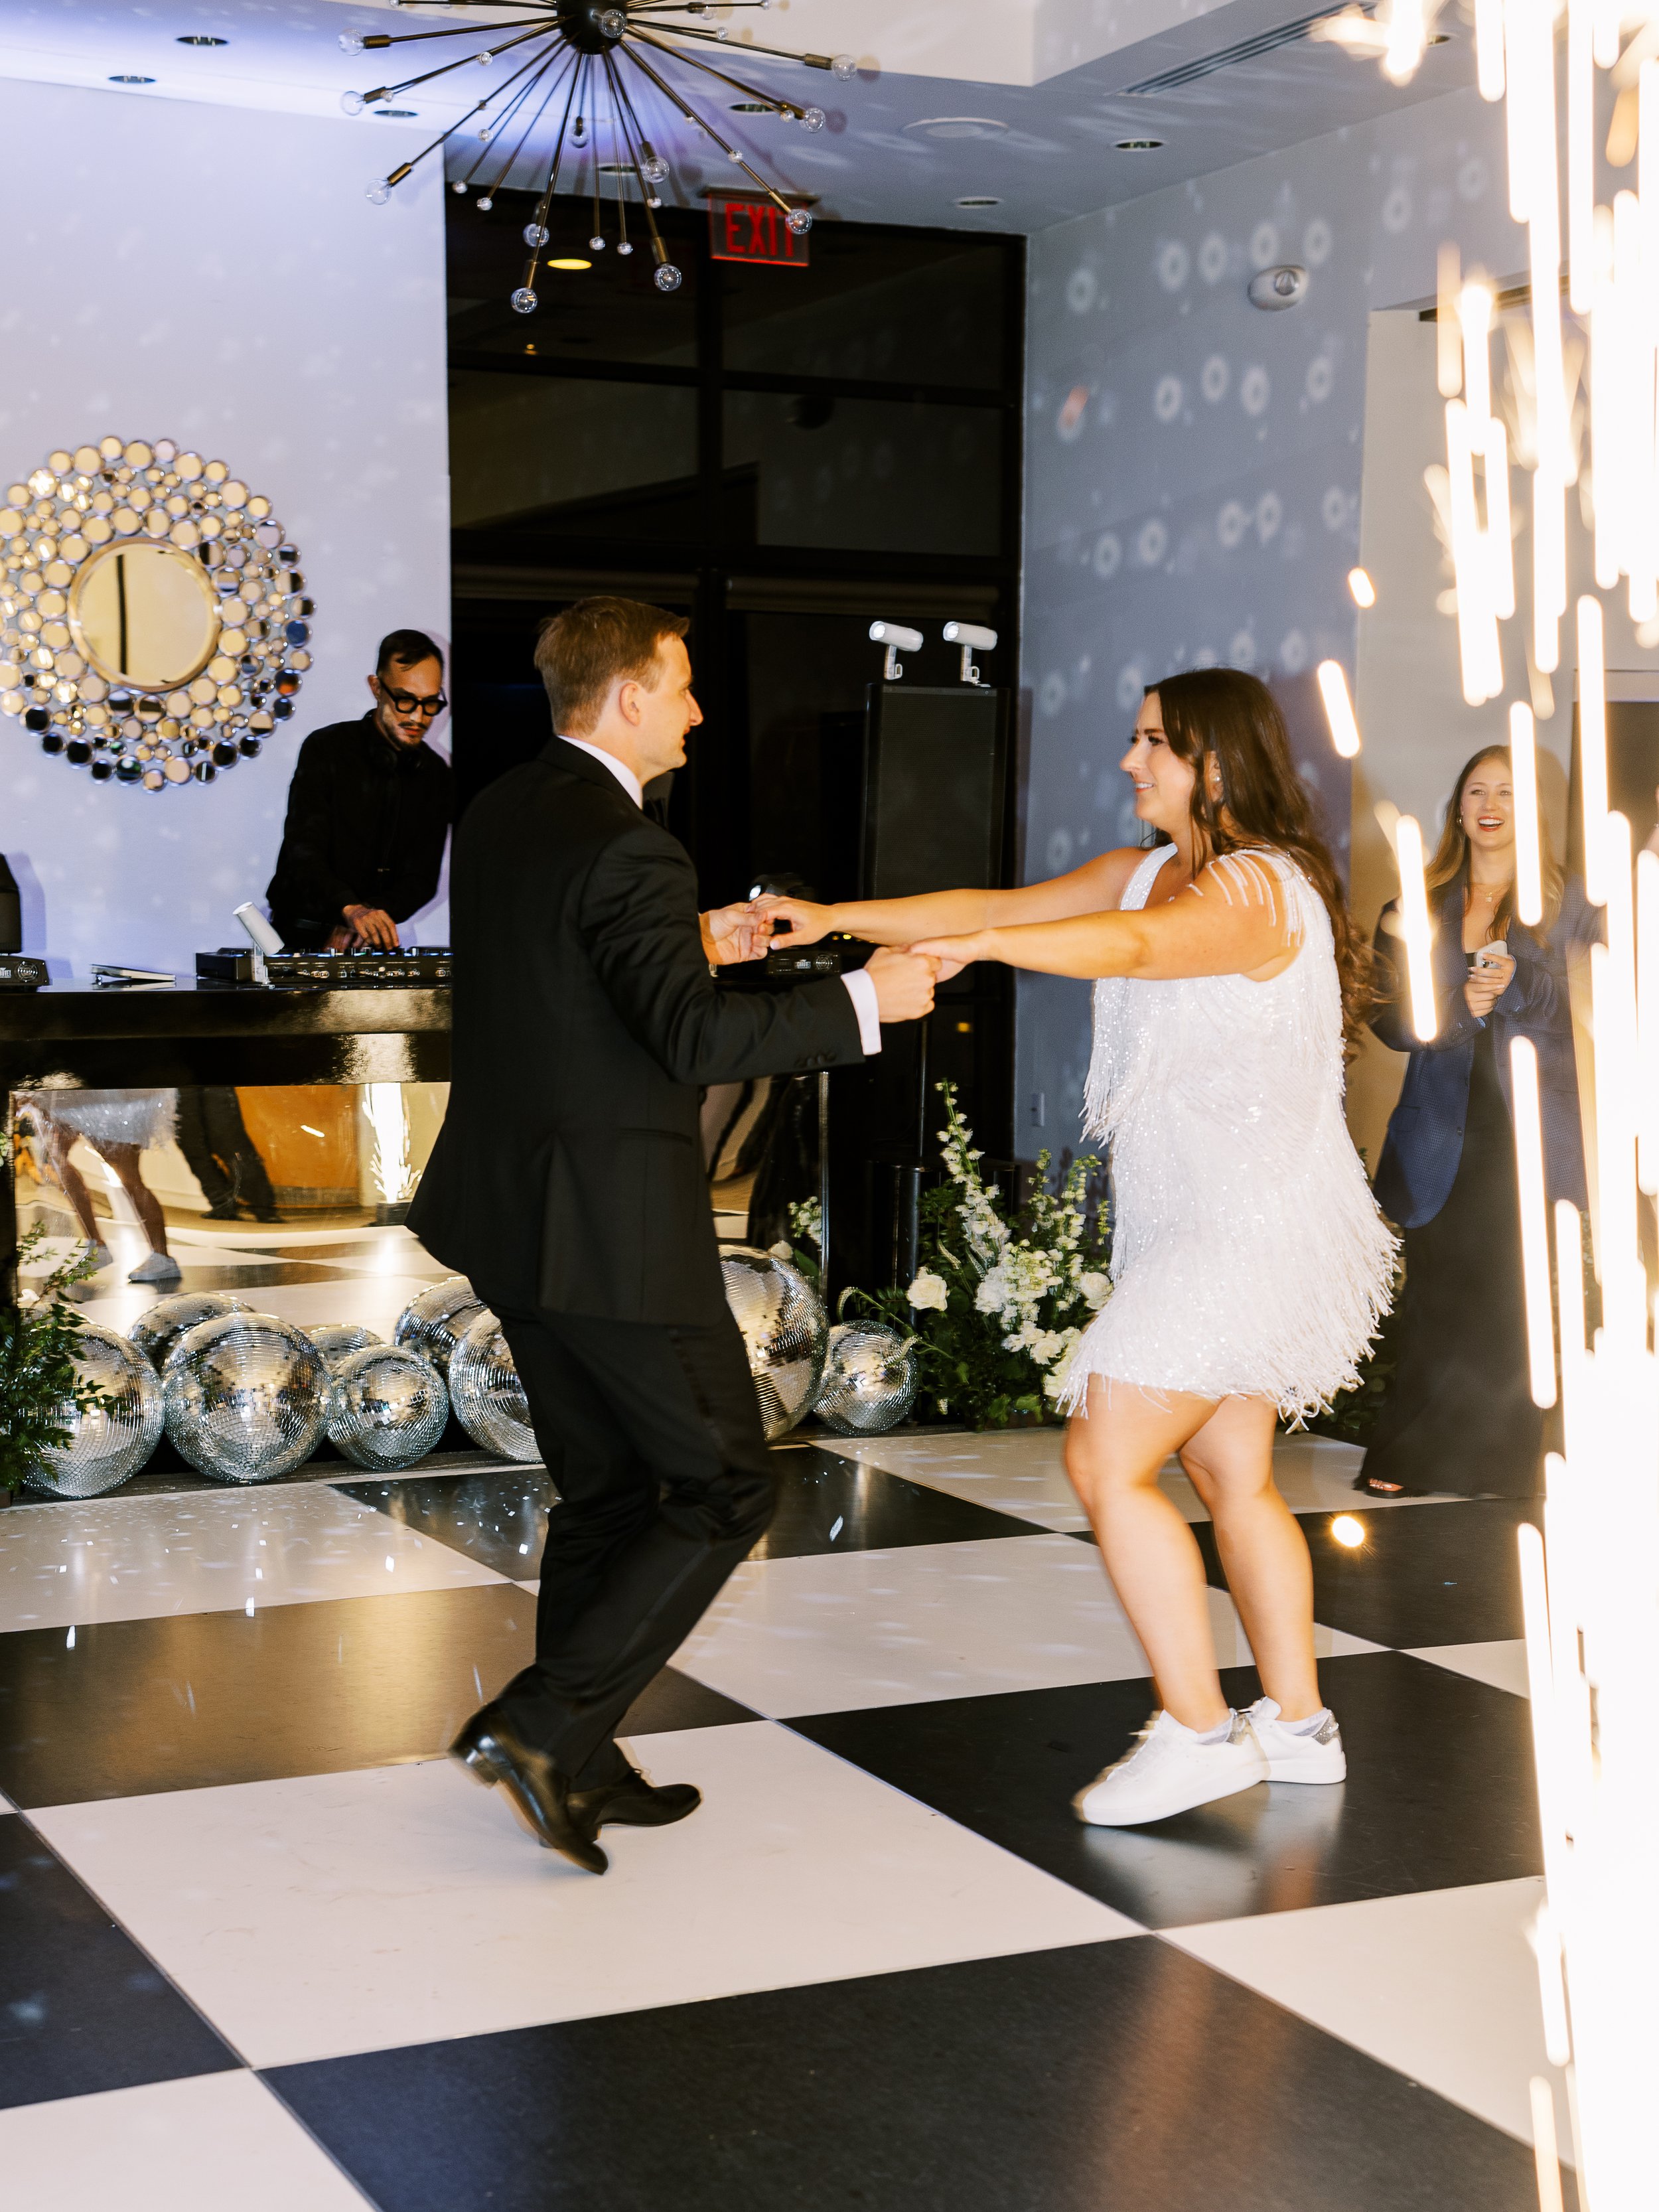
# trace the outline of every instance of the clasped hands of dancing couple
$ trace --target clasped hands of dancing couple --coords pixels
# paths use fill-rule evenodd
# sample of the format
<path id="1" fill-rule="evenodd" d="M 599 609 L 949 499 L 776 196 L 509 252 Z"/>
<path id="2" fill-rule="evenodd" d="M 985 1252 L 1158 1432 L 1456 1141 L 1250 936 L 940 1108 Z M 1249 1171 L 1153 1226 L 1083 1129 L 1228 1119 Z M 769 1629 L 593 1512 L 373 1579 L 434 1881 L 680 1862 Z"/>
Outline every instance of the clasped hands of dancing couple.
<path id="1" fill-rule="evenodd" d="M 478 1780 L 502 1787 L 538 1841 L 601 1873 L 603 1826 L 676 1821 L 700 1802 L 690 1785 L 654 1788 L 618 1748 L 616 1729 L 770 1521 L 775 1487 L 741 1339 L 726 1304 L 697 1144 L 699 1085 L 854 1063 L 880 1048 L 880 1024 L 926 1015 L 936 979 L 979 958 L 1095 983 L 1087 1126 L 1108 1144 L 1114 1188 L 1113 1292 L 1068 1361 L 1066 1466 L 1152 1674 L 1160 1706 L 1136 1747 L 1077 1799 L 1081 1818 L 1108 1826 L 1152 1821 L 1265 1781 L 1335 1782 L 1345 1771 L 1340 1735 L 1316 1678 L 1309 1552 L 1272 1479 L 1275 1419 L 1310 1410 L 1351 1381 L 1389 1290 L 1393 1249 L 1342 1121 L 1343 1038 L 1358 1018 L 1364 967 L 1269 693 L 1237 671 L 1190 672 L 1147 693 L 1125 762 L 1152 848 L 1114 851 L 1049 884 L 827 908 L 779 898 L 699 916 L 688 856 L 641 808 L 642 783 L 683 762 L 697 713 L 680 619 L 626 600 L 589 599 L 545 624 L 538 653 L 559 737 L 476 799 L 458 831 L 451 878 L 456 975 L 452 1103 L 410 1223 L 437 1257 L 466 1273 L 503 1322 L 555 1492 L 539 1585 L 535 1659 L 465 1727 L 452 1751 Z M 1198 1546 L 1157 1477 L 1176 1451 L 1208 1510 L 1265 1693 L 1245 1715 L 1222 1696 Z M 865 969 L 771 995 L 719 991 L 710 965 L 759 953 L 777 931 L 803 944 L 834 929 L 878 946 Z M 510 976 L 491 951 L 502 940 L 518 948 Z"/>

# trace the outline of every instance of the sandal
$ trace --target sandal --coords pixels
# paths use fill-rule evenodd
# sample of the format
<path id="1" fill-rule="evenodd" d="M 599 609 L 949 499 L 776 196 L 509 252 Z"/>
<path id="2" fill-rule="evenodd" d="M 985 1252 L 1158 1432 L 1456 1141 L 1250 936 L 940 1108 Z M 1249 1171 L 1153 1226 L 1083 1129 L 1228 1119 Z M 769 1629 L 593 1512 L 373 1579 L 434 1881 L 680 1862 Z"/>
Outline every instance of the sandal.
<path id="1" fill-rule="evenodd" d="M 1423 1494 L 1413 1490 L 1408 1486 L 1362 1474 L 1355 1479 L 1352 1487 L 1358 1492 L 1379 1498 L 1389 1498 Z"/>

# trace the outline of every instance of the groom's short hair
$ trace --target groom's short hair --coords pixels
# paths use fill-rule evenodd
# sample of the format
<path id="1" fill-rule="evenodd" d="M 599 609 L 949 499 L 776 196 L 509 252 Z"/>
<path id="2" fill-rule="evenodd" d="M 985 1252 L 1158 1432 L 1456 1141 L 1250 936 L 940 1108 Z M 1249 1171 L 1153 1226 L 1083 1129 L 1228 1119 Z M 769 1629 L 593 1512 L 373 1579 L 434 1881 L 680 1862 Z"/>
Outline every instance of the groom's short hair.
<path id="1" fill-rule="evenodd" d="M 610 687 L 618 680 L 634 680 L 650 685 L 655 675 L 659 645 L 665 637 L 684 637 L 690 627 L 689 617 L 674 615 L 655 605 L 618 597 L 596 596 L 584 599 L 541 623 L 534 659 L 546 687 L 556 734 L 584 736 L 593 726 Z"/>

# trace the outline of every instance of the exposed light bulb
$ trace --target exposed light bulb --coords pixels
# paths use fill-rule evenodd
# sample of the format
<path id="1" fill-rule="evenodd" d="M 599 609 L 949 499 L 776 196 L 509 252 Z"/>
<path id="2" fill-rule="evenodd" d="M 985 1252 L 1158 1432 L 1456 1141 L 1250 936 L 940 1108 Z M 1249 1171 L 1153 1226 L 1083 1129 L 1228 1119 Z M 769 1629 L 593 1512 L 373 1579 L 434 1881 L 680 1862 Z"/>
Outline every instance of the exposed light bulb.
<path id="1" fill-rule="evenodd" d="M 362 94 L 354 90 L 348 90 L 340 94 L 339 104 L 342 112 L 349 117 L 354 117 L 363 112 L 365 103 Z"/>
<path id="2" fill-rule="evenodd" d="M 825 112 L 820 107 L 810 105 L 802 112 L 799 118 L 802 127 L 809 132 L 817 132 L 824 128 L 826 119 Z"/>
<path id="3" fill-rule="evenodd" d="M 469 187 L 465 180 L 457 179 L 451 184 L 451 191 L 457 196 L 466 196 Z"/>
<path id="4" fill-rule="evenodd" d="M 648 183 L 657 184 L 665 180 L 668 173 L 668 164 L 647 142 L 641 144 L 641 173 Z"/>
<path id="5" fill-rule="evenodd" d="M 479 211 L 489 212 L 493 206 L 493 197 L 487 195 L 480 198 L 477 203 Z"/>
<path id="6" fill-rule="evenodd" d="M 619 8 L 611 8 L 603 11 L 599 17 L 599 28 L 609 37 L 614 40 L 623 36 L 626 27 L 626 21 L 623 10 Z"/>
<path id="7" fill-rule="evenodd" d="M 672 264 L 665 262 L 658 266 L 654 273 L 654 281 L 658 289 L 666 294 L 678 290 L 683 281 L 681 270 Z"/>
<path id="8" fill-rule="evenodd" d="M 521 286 L 512 294 L 510 303 L 514 311 L 521 314 L 528 314 L 534 312 L 538 305 L 538 295 L 527 287 Z"/>
<path id="9" fill-rule="evenodd" d="M 474 58 L 480 66 L 486 66 L 492 63 L 495 57 L 493 50 L 484 50 Z"/>
<path id="10" fill-rule="evenodd" d="M 348 54 L 356 54 L 364 51 L 364 39 L 353 30 L 339 33 L 337 41 L 340 50 Z"/>
<path id="11" fill-rule="evenodd" d="M 858 63 L 854 57 L 843 53 L 835 57 L 831 64 L 832 74 L 838 80 L 844 82 L 851 81 L 858 73 Z"/>
<path id="12" fill-rule="evenodd" d="M 606 242 L 602 235 L 594 235 L 588 240 L 589 251 L 600 252 L 605 250 Z"/>
<path id="13" fill-rule="evenodd" d="M 539 222 L 533 221 L 524 228 L 522 234 L 524 243 L 533 249 L 539 249 L 548 243 L 550 234 L 548 229 Z"/>
<path id="14" fill-rule="evenodd" d="M 370 203 L 379 205 L 386 204 L 390 197 L 390 190 L 385 181 L 377 179 L 366 189 L 366 197 Z"/>
<path id="15" fill-rule="evenodd" d="M 786 217 L 787 228 L 790 232 L 798 235 L 806 233 L 812 226 L 813 218 L 809 210 L 798 207 L 788 210 Z"/>
<path id="16" fill-rule="evenodd" d="M 618 255 L 624 257 L 630 256 L 634 251 L 632 244 L 626 240 L 619 240 L 617 249 Z"/>

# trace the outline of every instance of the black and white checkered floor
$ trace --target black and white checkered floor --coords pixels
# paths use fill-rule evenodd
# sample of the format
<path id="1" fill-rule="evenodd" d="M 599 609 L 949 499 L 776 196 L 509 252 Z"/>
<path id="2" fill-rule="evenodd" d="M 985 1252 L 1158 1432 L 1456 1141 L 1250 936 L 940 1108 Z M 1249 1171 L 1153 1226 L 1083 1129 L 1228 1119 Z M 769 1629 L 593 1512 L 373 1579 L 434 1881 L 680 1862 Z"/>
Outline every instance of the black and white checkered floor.
<path id="1" fill-rule="evenodd" d="M 0 2202 L 60 2212 L 529 2212 L 582 2203 L 643 2212 L 860 2207 L 864 2212 L 1520 2212 L 1534 2203 L 1527 2080 L 1547 2073 L 1527 1927 L 1540 1889 L 1510 1504 L 1443 1502 L 1365 1510 L 1358 1550 L 1332 1540 L 1355 1455 L 1304 1439 L 1281 1447 L 1281 1477 L 1314 1547 L 1325 1691 L 1345 1723 L 1351 1779 L 1336 1790 L 1267 1787 L 1145 1832 L 1085 1831 L 1067 1800 L 1146 1717 L 1145 1669 L 1044 1433 L 918 1436 L 779 1451 L 784 1502 L 769 1538 L 629 1719 L 635 1754 L 656 1779 L 695 1781 L 707 1802 L 683 1826 L 608 1833 L 613 1871 L 597 1881 L 546 1854 L 440 1755 L 458 1723 L 528 1655 L 546 1487 L 539 1469 L 495 1468 L 364 1481 L 346 1470 L 246 1492 L 202 1488 L 13 1508 L 0 1528 Z M 1213 1616 L 1235 1703 L 1257 1694 L 1234 1613 L 1218 1586 Z"/>

